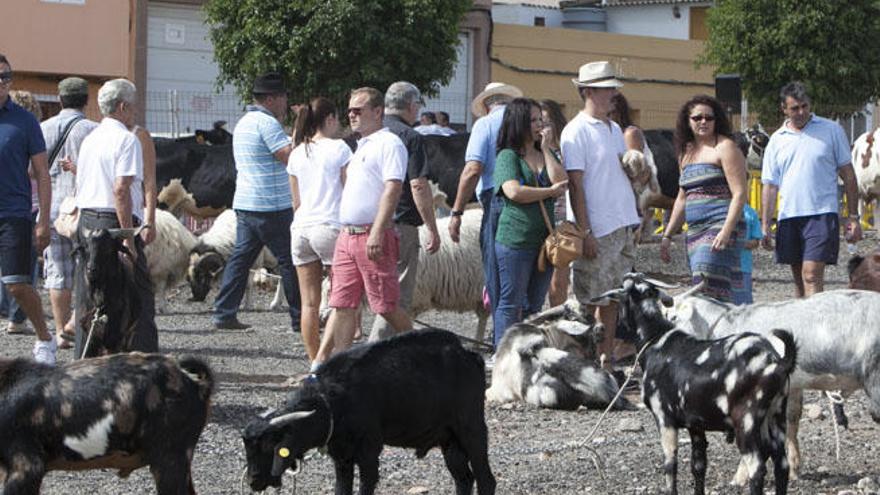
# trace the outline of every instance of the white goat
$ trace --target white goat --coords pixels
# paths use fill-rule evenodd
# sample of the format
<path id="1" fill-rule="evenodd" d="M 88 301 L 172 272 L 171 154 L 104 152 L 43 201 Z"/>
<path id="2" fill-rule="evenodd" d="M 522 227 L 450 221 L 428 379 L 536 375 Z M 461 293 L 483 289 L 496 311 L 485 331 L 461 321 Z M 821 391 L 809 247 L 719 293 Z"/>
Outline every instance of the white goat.
<path id="1" fill-rule="evenodd" d="M 197 240 L 181 222 L 170 213 L 162 210 L 156 210 L 155 225 L 156 239 L 144 248 L 151 282 L 156 299 L 156 308 L 159 313 L 164 313 L 168 312 L 167 293 L 169 288 L 174 288 L 185 280 L 190 260 L 190 251 L 196 244 Z"/>
<path id="2" fill-rule="evenodd" d="M 880 293 L 855 290 L 835 290 L 817 294 L 808 298 L 740 306 L 720 302 L 704 296 L 688 294 L 676 297 L 673 320 L 678 327 L 700 338 L 718 338 L 742 332 L 753 332 L 768 337 L 774 328 L 788 330 L 793 334 L 798 348 L 798 358 L 795 369 L 791 377 L 786 441 L 791 477 L 795 480 L 800 464 L 800 454 L 797 438 L 798 426 L 802 410 L 803 389 L 840 390 L 847 394 L 860 388 L 864 389 L 869 400 L 869 411 L 875 421 L 880 423 Z M 743 482 L 741 469 L 736 482 Z"/>

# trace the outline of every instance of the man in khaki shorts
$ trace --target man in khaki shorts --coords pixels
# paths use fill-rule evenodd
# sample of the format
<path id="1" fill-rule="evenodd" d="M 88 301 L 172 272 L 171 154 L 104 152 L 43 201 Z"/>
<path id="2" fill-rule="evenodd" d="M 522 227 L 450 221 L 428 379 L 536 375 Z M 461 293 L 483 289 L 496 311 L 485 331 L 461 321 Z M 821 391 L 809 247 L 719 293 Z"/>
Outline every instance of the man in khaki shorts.
<path id="1" fill-rule="evenodd" d="M 573 261 L 573 290 L 579 302 L 586 305 L 605 327 L 604 341 L 598 347 L 599 355 L 605 354 L 604 367 L 610 370 L 613 363 L 614 338 L 617 320 L 617 305 L 610 302 L 604 305 L 589 304 L 590 299 L 621 285 L 624 274 L 632 270 L 635 258 L 634 229 L 640 223 L 630 183 L 620 164 L 620 157 L 626 150 L 621 128 L 607 116 L 613 109 L 612 99 L 623 84 L 616 78 L 611 64 L 605 61 L 588 63 L 580 67 L 578 79 L 572 79 L 584 103 L 584 107 L 566 126 L 561 135 L 561 151 L 569 179 L 571 209 L 568 213 L 569 219 L 575 221 L 586 233 L 583 257 Z"/>

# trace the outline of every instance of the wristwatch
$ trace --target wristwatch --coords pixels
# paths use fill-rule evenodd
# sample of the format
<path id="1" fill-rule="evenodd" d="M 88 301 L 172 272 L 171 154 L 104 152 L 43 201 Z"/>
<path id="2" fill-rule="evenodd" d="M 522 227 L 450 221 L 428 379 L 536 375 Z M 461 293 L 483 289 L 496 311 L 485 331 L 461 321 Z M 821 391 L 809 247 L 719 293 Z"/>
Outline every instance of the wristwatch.
<path id="1" fill-rule="evenodd" d="M 463 211 L 459 210 L 451 210 L 450 215 L 454 217 L 462 216 L 463 215 Z"/>

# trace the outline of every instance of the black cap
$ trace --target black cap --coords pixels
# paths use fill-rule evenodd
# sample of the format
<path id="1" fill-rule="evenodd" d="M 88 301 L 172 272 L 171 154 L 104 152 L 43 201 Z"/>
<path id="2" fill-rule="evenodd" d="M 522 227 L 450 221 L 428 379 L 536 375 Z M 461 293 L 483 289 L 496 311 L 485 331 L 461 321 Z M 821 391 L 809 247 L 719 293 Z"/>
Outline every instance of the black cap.
<path id="1" fill-rule="evenodd" d="M 269 72 L 256 77 L 253 87 L 252 92 L 255 95 L 263 95 L 286 94 L 287 92 L 282 76 L 276 72 Z"/>

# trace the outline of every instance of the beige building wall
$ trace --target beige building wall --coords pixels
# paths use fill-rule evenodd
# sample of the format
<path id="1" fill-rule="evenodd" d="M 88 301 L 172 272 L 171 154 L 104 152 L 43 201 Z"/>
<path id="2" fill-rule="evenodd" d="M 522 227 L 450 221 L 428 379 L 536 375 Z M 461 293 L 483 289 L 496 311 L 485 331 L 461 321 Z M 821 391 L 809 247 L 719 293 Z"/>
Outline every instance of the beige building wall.
<path id="1" fill-rule="evenodd" d="M 694 63 L 704 47 L 701 41 L 677 40 L 565 29 L 496 24 L 493 31 L 492 50 L 492 80 L 516 85 L 528 96 L 536 99 L 551 98 L 561 103 L 568 117 L 573 116 L 583 105 L 570 79 L 576 77 L 579 66 L 590 61 L 607 60 L 613 63 L 625 84 L 622 90 L 634 111 L 633 116 L 636 123 L 645 128 L 674 128 L 676 114 L 682 103 L 695 94 L 706 93 L 714 95 L 714 77 L 710 65 L 696 69 Z"/>

